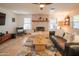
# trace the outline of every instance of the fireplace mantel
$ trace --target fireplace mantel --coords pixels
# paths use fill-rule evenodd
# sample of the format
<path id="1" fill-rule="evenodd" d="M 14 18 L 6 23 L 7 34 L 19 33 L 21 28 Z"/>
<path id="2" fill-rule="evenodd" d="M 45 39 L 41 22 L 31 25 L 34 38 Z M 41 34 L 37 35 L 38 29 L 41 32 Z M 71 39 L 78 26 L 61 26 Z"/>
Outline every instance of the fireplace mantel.
<path id="1" fill-rule="evenodd" d="M 32 22 L 48 22 L 48 20 L 32 20 Z"/>

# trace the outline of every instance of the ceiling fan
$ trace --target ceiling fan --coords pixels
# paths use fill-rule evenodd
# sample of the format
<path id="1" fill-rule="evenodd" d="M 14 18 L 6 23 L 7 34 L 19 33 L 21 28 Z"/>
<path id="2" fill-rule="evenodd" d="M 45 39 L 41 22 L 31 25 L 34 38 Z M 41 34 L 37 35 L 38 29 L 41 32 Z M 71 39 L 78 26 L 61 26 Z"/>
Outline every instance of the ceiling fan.
<path id="1" fill-rule="evenodd" d="M 40 10 L 44 10 L 42 9 L 46 6 L 44 5 L 49 5 L 53 3 L 34 3 L 32 4 L 36 4 L 40 6 Z"/>

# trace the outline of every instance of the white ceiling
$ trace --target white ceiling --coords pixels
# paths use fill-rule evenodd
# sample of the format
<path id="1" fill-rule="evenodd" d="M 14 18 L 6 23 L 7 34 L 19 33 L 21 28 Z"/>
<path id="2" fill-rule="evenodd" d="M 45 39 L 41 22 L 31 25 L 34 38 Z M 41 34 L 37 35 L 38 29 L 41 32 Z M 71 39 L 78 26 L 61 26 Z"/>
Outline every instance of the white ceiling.
<path id="1" fill-rule="evenodd" d="M 15 13 L 18 14 L 30 14 L 43 13 L 49 13 L 52 7 L 53 9 L 54 7 L 54 12 L 67 11 L 79 10 L 79 3 L 55 3 L 48 5 L 45 6 L 43 10 L 40 10 L 39 5 L 30 3 L 0 3 L 0 8 L 2 8 L 10 10 Z M 53 12 L 52 11 L 52 13 L 53 13 Z"/>

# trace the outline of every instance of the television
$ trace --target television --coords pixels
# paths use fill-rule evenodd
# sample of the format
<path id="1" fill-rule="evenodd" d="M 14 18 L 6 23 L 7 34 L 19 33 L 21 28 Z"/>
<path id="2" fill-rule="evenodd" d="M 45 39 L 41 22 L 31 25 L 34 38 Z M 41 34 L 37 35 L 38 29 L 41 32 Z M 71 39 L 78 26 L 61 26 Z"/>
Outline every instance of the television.
<path id="1" fill-rule="evenodd" d="M 0 25 L 5 25 L 5 21 L 6 15 L 5 13 L 0 12 Z"/>

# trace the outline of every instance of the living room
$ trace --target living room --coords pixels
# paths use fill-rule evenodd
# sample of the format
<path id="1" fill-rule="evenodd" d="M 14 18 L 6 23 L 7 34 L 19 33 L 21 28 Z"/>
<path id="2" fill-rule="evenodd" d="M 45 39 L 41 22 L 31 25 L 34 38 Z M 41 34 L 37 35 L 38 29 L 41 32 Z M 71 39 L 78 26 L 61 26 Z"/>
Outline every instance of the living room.
<path id="1" fill-rule="evenodd" d="M 78 20 L 79 19 L 79 15 L 78 15 L 79 14 L 79 8 L 78 8 L 79 7 L 79 4 L 78 3 L 0 3 L 0 42 L 1 44 L 0 44 L 0 54 L 2 54 L 2 55 L 13 55 L 16 56 L 16 55 L 24 55 L 24 56 L 28 56 L 31 55 L 32 56 L 32 54 L 36 56 L 36 55 L 41 55 L 42 56 L 43 55 L 44 56 L 45 55 L 45 56 L 56 56 L 57 55 L 57 56 L 62 56 L 64 52 L 59 51 L 62 50 L 62 49 L 59 49 L 62 45 L 66 43 L 70 44 L 71 46 L 75 46 L 75 45 L 78 46 L 79 45 L 78 41 L 79 41 L 78 38 L 79 38 L 79 26 L 78 27 L 79 23 L 78 24 L 79 20 Z M 24 41 L 28 39 L 28 37 L 37 37 L 35 39 L 37 38 L 38 39 L 39 38 L 40 40 L 37 40 L 33 42 L 35 46 L 35 48 L 32 45 L 33 49 L 35 49 L 34 51 L 34 53 L 30 52 L 28 54 L 27 53 L 28 50 L 30 50 L 29 48 L 25 47 L 25 43 L 26 45 L 29 45 Z M 60 41 L 63 41 L 64 40 L 64 41 L 66 41 L 66 42 L 64 42 L 64 43 L 57 41 L 55 43 L 54 42 L 52 42 L 52 38 L 55 39 L 56 37 L 52 37 L 53 36 L 55 35 L 55 36 L 59 36 L 59 37 L 57 37 L 58 38 L 61 37 L 63 40 L 60 40 Z M 49 50 L 51 50 L 49 48 L 51 48 L 51 46 L 53 46 L 54 47 L 55 45 L 53 46 L 53 44 L 58 44 L 57 47 L 55 47 L 56 49 L 53 48 L 54 51 L 51 52 L 47 50 L 46 50 L 46 54 L 43 54 L 46 47 L 48 47 Z M 40 41 L 43 41 L 43 42 L 41 42 L 41 44 L 43 44 L 43 46 L 40 46 L 41 49 L 39 49 L 44 51 L 41 51 L 41 53 L 40 54 L 38 50 L 39 50 L 38 43 L 40 44 L 40 43 L 39 43 Z M 19 52 L 18 49 L 22 49 L 22 48 L 24 49 L 23 51 L 25 51 L 25 53 L 23 52 L 23 53 L 21 53 L 21 50 Z M 64 36 L 62 36 L 62 33 L 64 31 L 65 34 Z M 48 43 L 46 43 L 44 41 L 46 41 L 46 40 L 44 40 L 46 38 L 48 42 Z M 59 31 L 61 28 L 63 31 Z M 35 50 L 36 50 L 37 54 L 35 54 Z M 64 47 L 62 47 L 64 51 L 64 47 L 66 47 L 64 46 Z M 45 36 L 45 38 L 44 39 L 42 39 Z M 58 45 L 60 45 L 60 47 L 58 47 Z M 51 40 L 48 40 L 50 38 Z M 27 49 L 27 51 L 24 50 Z M 53 43 L 52 45 L 51 42 Z M 41 7 L 41 5 L 43 6 Z M 24 46 L 23 48 L 22 46 Z M 72 54 L 70 53 L 70 55 Z M 79 55 L 78 53 L 77 55 Z M 52 34 L 49 34 L 52 33 Z M 75 42 L 75 43 L 72 42 Z M 37 46 L 36 43 L 37 43 Z M 77 51 L 78 52 L 79 50 Z M 18 42 L 16 43 L 16 42 Z M 74 44 L 76 44 L 74 45 Z M 46 47 L 45 46 L 46 45 Z M 47 45 L 49 45 L 47 46 Z M 69 47 L 71 47 L 69 46 Z M 8 47 L 6 48 L 6 47 Z M 77 48 L 79 48 L 77 47 Z M 42 48 L 44 48 L 42 49 Z M 57 49 L 58 48 L 58 50 Z M 55 33 L 54 32 L 55 32 Z M 42 36 L 43 36 L 43 37 Z M 52 37 L 52 38 L 51 38 Z M 64 39 L 65 39 L 65 40 Z M 39 42 L 38 41 L 39 41 Z M 38 43 L 37 43 L 38 42 Z M 50 43 L 49 42 L 50 42 Z M 56 43 L 57 42 L 57 43 Z M 33 44 L 32 44 L 33 45 Z M 36 49 L 35 48 L 36 48 Z M 18 52 L 17 51 L 18 51 Z M 48 51 L 48 52 L 47 51 Z M 67 53 L 68 54 L 68 53 Z M 76 54 L 76 53 L 75 53 Z M 65 55 L 65 54 L 64 54 Z"/>

